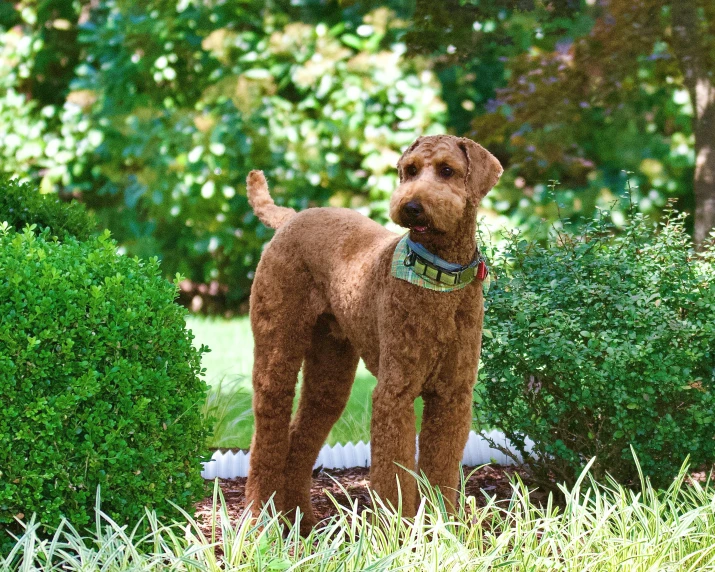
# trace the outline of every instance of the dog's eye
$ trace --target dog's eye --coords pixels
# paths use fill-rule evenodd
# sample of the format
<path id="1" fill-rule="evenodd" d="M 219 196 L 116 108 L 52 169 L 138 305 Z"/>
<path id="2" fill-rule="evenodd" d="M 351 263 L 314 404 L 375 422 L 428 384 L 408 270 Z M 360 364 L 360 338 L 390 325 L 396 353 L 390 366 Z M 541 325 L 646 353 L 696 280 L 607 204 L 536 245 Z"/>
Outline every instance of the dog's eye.
<path id="1" fill-rule="evenodd" d="M 407 166 L 406 170 L 406 174 L 410 177 L 412 177 L 416 175 L 418 170 L 417 171 L 417 167 L 413 164 Z"/>
<path id="2" fill-rule="evenodd" d="M 440 171 L 440 175 L 445 178 L 448 178 L 452 176 L 454 172 L 453 169 L 447 166 L 443 166 Z"/>

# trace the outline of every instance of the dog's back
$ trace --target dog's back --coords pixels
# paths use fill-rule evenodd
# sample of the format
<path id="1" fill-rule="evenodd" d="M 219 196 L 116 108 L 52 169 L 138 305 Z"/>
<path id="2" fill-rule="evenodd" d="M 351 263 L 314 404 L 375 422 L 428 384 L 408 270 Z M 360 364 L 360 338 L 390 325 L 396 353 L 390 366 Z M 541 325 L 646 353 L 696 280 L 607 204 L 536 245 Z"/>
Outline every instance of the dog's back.
<path id="1" fill-rule="evenodd" d="M 266 276 L 271 276 L 274 288 L 287 290 L 283 299 L 290 299 L 298 307 L 302 317 L 326 314 L 334 316 L 339 330 L 362 350 L 367 352 L 370 339 L 377 339 L 374 307 L 376 300 L 375 283 L 384 284 L 389 279 L 391 256 L 400 237 L 365 216 L 351 209 L 326 207 L 306 209 L 283 219 L 279 228 L 265 250 L 256 272 L 256 280 L 262 281 Z M 304 290 L 296 290 L 296 273 L 311 284 Z"/>

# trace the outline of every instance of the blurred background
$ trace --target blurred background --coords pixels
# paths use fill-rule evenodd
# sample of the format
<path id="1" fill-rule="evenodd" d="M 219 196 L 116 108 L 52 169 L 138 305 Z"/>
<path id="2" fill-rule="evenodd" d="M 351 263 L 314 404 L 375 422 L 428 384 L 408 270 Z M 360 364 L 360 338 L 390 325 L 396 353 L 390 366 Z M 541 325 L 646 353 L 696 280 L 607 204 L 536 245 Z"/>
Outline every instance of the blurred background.
<path id="1" fill-rule="evenodd" d="M 19 0 L 0 3 L 0 163 L 2 170 L 38 184 L 39 191 L 85 202 L 128 255 L 158 256 L 167 277 L 182 273 L 181 300 L 193 313 L 237 318 L 229 321 L 189 318 L 197 338 L 215 350 L 205 358 L 209 382 L 234 396 L 232 403 L 209 406 L 235 409 L 226 423 L 251 423 L 247 402 L 239 402 L 235 380 L 246 380 L 252 359 L 250 333 L 244 316 L 252 278 L 262 247 L 272 234 L 256 220 L 245 198 L 245 177 L 250 169 L 264 169 L 277 202 L 297 209 L 325 205 L 352 207 L 379 221 L 387 222 L 387 200 L 396 183 L 396 163 L 402 150 L 420 134 L 448 133 L 470 137 L 489 148 L 506 167 L 504 176 L 482 205 L 484 230 L 519 228 L 537 240 L 566 218 L 575 226 L 591 220 L 598 208 L 608 208 L 616 226 L 623 223 L 630 205 L 656 219 L 669 198 L 691 214 L 689 226 L 699 244 L 715 224 L 715 4 L 710 0 L 439 0 L 435 1 L 225 0 Z M 362 369 L 363 382 L 356 384 L 368 415 L 371 377 Z M 222 445 L 245 446 L 243 438 Z"/>

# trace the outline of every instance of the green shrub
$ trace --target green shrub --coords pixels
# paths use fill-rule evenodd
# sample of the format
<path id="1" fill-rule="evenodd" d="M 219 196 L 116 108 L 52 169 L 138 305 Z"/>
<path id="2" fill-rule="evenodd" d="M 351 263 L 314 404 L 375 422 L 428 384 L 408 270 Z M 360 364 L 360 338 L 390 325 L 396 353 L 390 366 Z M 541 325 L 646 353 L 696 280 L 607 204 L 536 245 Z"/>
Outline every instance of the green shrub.
<path id="1" fill-rule="evenodd" d="M 501 428 L 523 454 L 526 435 L 536 443 L 528 462 L 537 477 L 548 483 L 549 476 L 572 482 L 589 459 L 595 456 L 594 472 L 598 479 L 607 472 L 626 483 L 637 478 L 630 448 L 632 444 L 646 474 L 657 484 L 667 483 L 688 454 L 693 465 L 715 461 L 715 245 L 700 256 L 694 255 L 683 225 L 684 217 L 670 210 L 658 228 L 636 215 L 619 235 L 602 219 L 577 236 L 561 231 L 548 246 L 522 241 L 518 234 L 513 235 L 494 265 L 499 278 L 487 297 L 482 371 L 476 397 L 483 422 Z"/>
<path id="2" fill-rule="evenodd" d="M 82 242 L 70 236 L 62 243 L 51 237 L 48 229 L 37 235 L 29 228 L 17 234 L 4 222 L 0 228 L 0 393 L 3 405 L 0 414 L 0 529 L 19 530 L 13 516 L 23 515 L 27 520 L 34 512 L 49 527 L 58 525 L 62 516 L 79 528 L 93 519 L 97 486 L 102 485 L 102 510 L 122 523 L 137 521 L 148 507 L 164 515 L 174 513 L 170 501 L 188 510 L 204 489 L 200 472 L 207 434 L 199 411 L 207 389 L 200 377 L 200 352 L 192 346 L 192 335 L 185 329 L 184 310 L 173 302 L 177 289 L 161 277 L 157 260 L 145 261 L 119 256 L 108 233 Z"/>
<path id="3" fill-rule="evenodd" d="M 63 202 L 54 194 L 41 194 L 36 186 L 13 179 L 6 175 L 0 175 L 0 222 L 6 222 L 17 231 L 22 231 L 27 225 L 36 225 L 38 231 L 48 228 L 52 234 L 62 238 L 72 235 L 80 240 L 86 240 L 91 236 L 96 227 L 93 217 L 87 212 L 82 204 L 77 202 Z"/>

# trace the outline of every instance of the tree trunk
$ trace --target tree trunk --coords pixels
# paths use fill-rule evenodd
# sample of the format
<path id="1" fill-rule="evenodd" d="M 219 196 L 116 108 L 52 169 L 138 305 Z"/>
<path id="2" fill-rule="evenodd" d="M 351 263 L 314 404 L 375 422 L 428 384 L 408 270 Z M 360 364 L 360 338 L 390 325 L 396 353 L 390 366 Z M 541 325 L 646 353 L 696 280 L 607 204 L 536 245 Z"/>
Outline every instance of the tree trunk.
<path id="1" fill-rule="evenodd" d="M 695 105 L 695 144 L 696 158 L 694 188 L 696 207 L 695 216 L 694 241 L 697 247 L 701 245 L 715 227 L 715 85 L 707 78 L 701 78 L 696 86 Z"/>
<path id="2" fill-rule="evenodd" d="M 704 38 L 700 33 L 696 0 L 672 0 L 671 7 L 673 48 L 678 59 L 685 85 L 689 91 L 693 108 L 693 130 L 695 138 L 695 150 L 696 156 L 694 182 L 695 210 L 694 241 L 696 248 L 700 247 L 709 234 L 715 227 L 715 85 L 708 73 L 708 63 L 710 54 L 705 53 L 708 48 Z"/>

